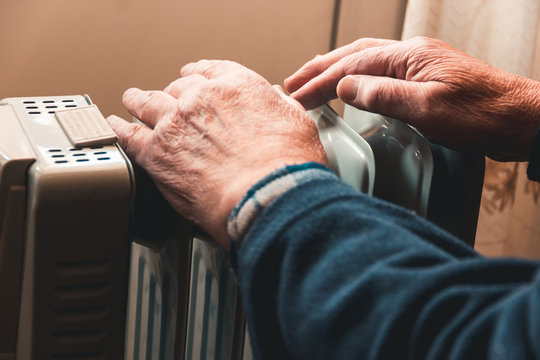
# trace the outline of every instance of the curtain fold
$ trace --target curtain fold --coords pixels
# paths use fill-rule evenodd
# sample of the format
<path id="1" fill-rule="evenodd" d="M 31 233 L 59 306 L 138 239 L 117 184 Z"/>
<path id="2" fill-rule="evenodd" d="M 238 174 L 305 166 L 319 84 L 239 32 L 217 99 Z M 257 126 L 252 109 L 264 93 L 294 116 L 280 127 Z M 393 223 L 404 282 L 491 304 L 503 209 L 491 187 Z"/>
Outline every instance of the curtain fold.
<path id="1" fill-rule="evenodd" d="M 402 38 L 407 39 L 419 35 L 438 38 L 471 55 L 507 71 L 540 81 L 540 0 L 409 0 L 406 12 Z M 511 255 L 540 258 L 540 184 L 528 181 L 526 175 L 526 163 L 501 163 L 487 159 L 486 170 L 476 241 L 476 247 L 479 252 L 490 256 Z"/>

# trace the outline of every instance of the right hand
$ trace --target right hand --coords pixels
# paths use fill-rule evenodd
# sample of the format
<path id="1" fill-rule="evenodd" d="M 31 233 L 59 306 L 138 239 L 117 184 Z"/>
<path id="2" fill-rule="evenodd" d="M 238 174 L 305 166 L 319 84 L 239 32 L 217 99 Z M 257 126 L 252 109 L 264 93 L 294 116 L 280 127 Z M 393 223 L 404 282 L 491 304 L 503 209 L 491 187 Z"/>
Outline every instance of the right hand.
<path id="1" fill-rule="evenodd" d="M 536 132 L 540 124 L 540 83 L 506 72 L 467 55 L 438 40 L 420 37 L 404 41 L 372 39 L 362 39 L 324 55 L 315 57 L 285 81 L 285 86 L 292 96 L 308 109 L 316 107 L 338 96 L 347 103 L 360 109 L 378 113 L 404 121 L 416 127 L 430 140 L 457 150 L 481 152 L 498 161 L 528 160 Z"/>
<path id="2" fill-rule="evenodd" d="M 123 102 L 129 112 L 148 126 L 125 121 L 113 115 L 108 120 L 118 136 L 120 145 L 133 160 L 147 171 L 167 200 L 179 214 L 198 225 L 222 245 L 225 249 L 229 249 L 229 238 L 226 230 L 227 220 L 234 207 L 254 184 L 265 176 L 284 166 L 309 162 L 327 163 L 326 155 L 320 142 L 316 126 L 301 105 L 283 96 L 260 75 L 234 62 L 213 60 L 204 60 L 184 66 L 181 71 L 182 77 L 174 81 L 163 91 L 144 91 L 131 88 L 124 93 Z"/>

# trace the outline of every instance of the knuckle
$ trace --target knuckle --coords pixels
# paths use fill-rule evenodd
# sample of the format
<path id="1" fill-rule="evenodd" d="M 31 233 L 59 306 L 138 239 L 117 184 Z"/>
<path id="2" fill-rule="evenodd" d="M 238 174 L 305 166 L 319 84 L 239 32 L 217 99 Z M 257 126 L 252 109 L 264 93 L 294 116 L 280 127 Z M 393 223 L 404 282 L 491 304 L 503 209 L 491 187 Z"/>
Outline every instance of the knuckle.
<path id="1" fill-rule="evenodd" d="M 230 68 L 234 68 L 243 69 L 244 67 L 238 63 L 234 61 L 230 60 L 221 60 L 217 62 L 217 65 L 222 65 L 226 66 Z"/>
<path id="2" fill-rule="evenodd" d="M 409 62 L 418 66 L 421 67 L 425 66 L 435 60 L 441 58 L 444 45 L 442 41 L 435 39 L 421 36 L 410 39 L 406 43 L 405 52 L 408 52 Z"/>
<path id="3" fill-rule="evenodd" d="M 149 92 L 142 101 L 140 108 L 140 114 L 139 114 L 141 118 L 144 118 L 149 115 L 150 109 L 151 109 L 151 105 L 156 99 L 156 93 L 154 92 Z"/>
<path id="4" fill-rule="evenodd" d="M 370 47 L 370 45 L 375 44 L 377 41 L 377 39 L 373 38 L 365 37 L 367 38 L 362 38 L 355 40 L 352 44 L 352 48 L 356 50 L 357 51 L 365 49 L 366 47 Z"/>
<path id="5" fill-rule="evenodd" d="M 341 64 L 344 72 L 347 75 L 351 75 L 356 73 L 360 62 L 362 60 L 353 54 L 348 56 L 347 56 L 341 60 Z"/>
<path id="6" fill-rule="evenodd" d="M 143 127 L 140 126 L 133 126 L 121 139 L 121 145 L 125 152 L 136 161 L 139 165 L 143 166 L 142 162 L 144 162 L 145 158 L 142 154 L 145 146 L 142 142 L 142 138 L 139 134 Z"/>
<path id="7" fill-rule="evenodd" d="M 204 87 L 203 85 L 199 90 L 199 96 L 201 96 L 205 98 L 208 97 L 213 97 L 218 96 L 222 94 L 225 86 L 232 86 L 230 82 L 225 83 L 216 81 L 209 81 Z"/>
<path id="8" fill-rule="evenodd" d="M 359 49 L 363 48 L 364 44 L 369 40 L 366 38 L 361 38 L 356 40 L 352 43 L 352 47 L 355 49 Z"/>
<path id="9" fill-rule="evenodd" d="M 187 64 L 186 64 L 182 67 L 180 71 L 180 75 L 183 77 L 189 75 L 192 71 L 192 70 L 195 65 L 196 64 L 192 62 Z"/>
<path id="10" fill-rule="evenodd" d="M 140 131 L 141 131 L 141 127 L 137 126 L 133 127 L 129 130 L 124 138 L 124 145 L 127 152 L 133 153 L 137 152 L 139 149 L 139 147 L 136 141 L 136 137 L 137 138 Z"/>
<path id="11" fill-rule="evenodd" d="M 312 71 L 320 71 L 324 68 L 323 64 L 324 56 L 319 54 L 313 58 L 306 63 L 304 67 L 304 72 L 309 73 Z"/>
<path id="12" fill-rule="evenodd" d="M 411 39 L 410 40 L 414 47 L 418 49 L 427 50 L 435 49 L 440 47 L 443 42 L 439 40 L 423 36 L 418 36 Z"/>
<path id="13" fill-rule="evenodd" d="M 185 78 L 182 77 L 182 78 L 177 79 L 171 82 L 164 90 L 165 92 L 169 92 L 176 88 L 178 88 L 183 81 L 185 81 Z"/>
<path id="14" fill-rule="evenodd" d="M 429 43 L 432 39 L 425 36 L 414 36 L 410 41 L 417 44 L 424 44 Z"/>

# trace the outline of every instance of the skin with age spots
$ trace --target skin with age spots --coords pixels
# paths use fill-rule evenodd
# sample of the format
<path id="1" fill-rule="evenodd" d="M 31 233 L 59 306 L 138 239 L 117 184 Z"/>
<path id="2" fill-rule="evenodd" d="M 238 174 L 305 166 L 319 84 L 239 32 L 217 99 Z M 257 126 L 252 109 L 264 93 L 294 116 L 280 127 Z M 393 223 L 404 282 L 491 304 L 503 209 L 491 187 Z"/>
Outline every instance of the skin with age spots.
<path id="1" fill-rule="evenodd" d="M 347 103 L 361 109 L 386 115 L 409 123 L 417 128 L 430 140 L 458 150 L 477 151 L 485 154 L 496 160 L 528 160 L 536 130 L 540 124 L 540 83 L 503 71 L 463 53 L 438 40 L 420 37 L 405 41 L 362 39 L 322 56 L 315 57 L 284 82 L 291 96 L 309 109 L 316 107 L 338 96 Z"/>
<path id="2" fill-rule="evenodd" d="M 236 63 L 225 61 L 202 61 L 186 65 L 181 71 L 182 77 L 174 81 L 162 91 L 144 91 L 131 88 L 124 93 L 123 102 L 130 113 L 145 123 L 148 127 L 127 122 L 113 115 L 108 120 L 118 135 L 120 144 L 129 156 L 149 173 L 162 193 L 180 215 L 197 224 L 216 239 L 226 250 L 230 246 L 226 231 L 226 221 L 233 208 L 250 187 L 267 174 L 284 166 L 312 161 L 327 164 L 326 156 L 320 143 L 315 125 L 301 106 L 290 99 L 284 99 L 277 89 L 256 73 Z"/>

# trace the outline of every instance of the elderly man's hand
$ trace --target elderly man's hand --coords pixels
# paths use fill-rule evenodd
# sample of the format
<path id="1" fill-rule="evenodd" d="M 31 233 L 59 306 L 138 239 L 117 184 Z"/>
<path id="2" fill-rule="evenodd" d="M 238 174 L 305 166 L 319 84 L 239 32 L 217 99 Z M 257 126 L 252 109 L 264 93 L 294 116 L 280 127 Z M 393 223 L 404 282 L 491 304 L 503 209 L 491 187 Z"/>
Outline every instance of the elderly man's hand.
<path id="1" fill-rule="evenodd" d="M 258 74 L 236 63 L 225 61 L 203 61 L 186 65 L 181 71 L 182 77 L 172 83 L 163 91 L 142 91 L 138 89 L 130 89 L 125 92 L 123 102 L 129 112 L 145 123 L 147 127 L 125 121 L 115 116 L 107 118 L 118 136 L 120 144 L 130 157 L 150 174 L 165 197 L 182 216 L 196 223 L 228 249 L 228 238 L 226 232 L 227 219 L 233 208 L 252 185 L 266 175 L 283 166 L 313 161 L 325 164 L 327 160 L 314 123 L 299 104 L 284 98 L 280 93 Z"/>
<path id="2" fill-rule="evenodd" d="M 293 98 L 309 109 L 320 105 L 337 96 L 357 108 L 386 115 L 410 123 L 421 131 L 428 139 L 456 149 L 481 152 L 497 160 L 528 160 L 535 134 L 540 122 L 540 83 L 508 73 L 480 61 L 452 48 L 441 41 L 427 38 L 415 38 L 405 41 L 362 39 L 324 55 L 315 57 L 284 82 L 285 86 Z"/>

